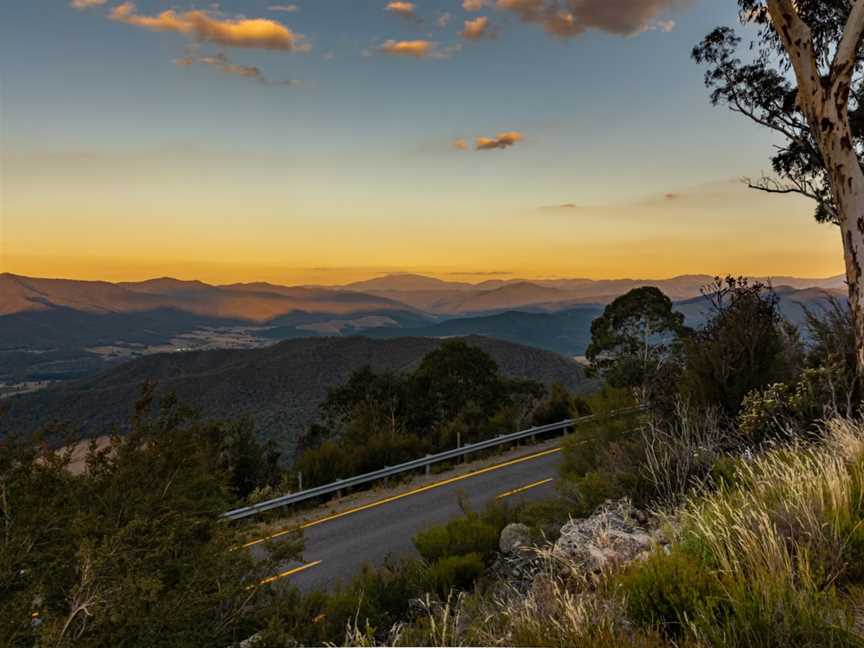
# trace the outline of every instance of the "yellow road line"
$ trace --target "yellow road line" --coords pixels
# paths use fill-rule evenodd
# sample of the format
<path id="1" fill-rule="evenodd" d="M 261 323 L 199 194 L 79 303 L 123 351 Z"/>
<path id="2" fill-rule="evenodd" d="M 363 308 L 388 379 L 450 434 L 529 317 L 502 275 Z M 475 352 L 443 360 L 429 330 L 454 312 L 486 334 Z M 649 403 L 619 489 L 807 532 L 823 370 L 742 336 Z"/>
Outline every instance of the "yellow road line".
<path id="1" fill-rule="evenodd" d="M 362 511 L 378 507 L 391 502 L 438 488 L 470 478 L 502 469 L 525 462 L 541 458 L 562 451 L 562 446 L 528 455 L 462 475 L 457 476 L 423 486 L 400 494 L 385 498 L 319 519 L 303 523 L 297 527 L 278 532 L 260 539 L 254 540 L 241 546 L 245 548 L 294 532 L 297 528 L 304 529 L 308 528 Z"/>
<path id="2" fill-rule="evenodd" d="M 322 560 L 317 560 L 291 569 L 259 581 L 258 585 L 263 585 L 271 583 L 283 578 L 296 574 L 319 565 L 322 563 Z"/>
<path id="3" fill-rule="evenodd" d="M 534 482 L 500 494 L 495 499 L 500 499 L 508 497 L 540 486 L 554 481 L 554 478 L 550 478 L 535 482 Z"/>

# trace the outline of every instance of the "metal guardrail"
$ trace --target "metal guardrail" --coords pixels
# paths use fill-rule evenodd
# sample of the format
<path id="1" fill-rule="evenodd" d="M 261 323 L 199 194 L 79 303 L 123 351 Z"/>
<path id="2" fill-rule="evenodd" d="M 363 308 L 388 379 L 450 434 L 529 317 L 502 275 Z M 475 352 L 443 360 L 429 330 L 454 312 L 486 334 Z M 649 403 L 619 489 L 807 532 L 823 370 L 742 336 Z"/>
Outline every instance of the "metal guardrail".
<path id="1" fill-rule="evenodd" d="M 596 416 L 590 415 L 502 435 L 486 440 L 452 449 L 400 464 L 305 490 L 229 511 L 221 516 L 232 521 L 243 519 L 268 511 L 297 503 L 321 496 L 338 492 L 342 490 L 429 466 L 433 464 L 459 458 L 471 453 L 484 450 L 549 432 L 563 431 L 576 425 L 594 420 Z M 621 410 L 614 414 L 623 414 L 632 410 Z"/>

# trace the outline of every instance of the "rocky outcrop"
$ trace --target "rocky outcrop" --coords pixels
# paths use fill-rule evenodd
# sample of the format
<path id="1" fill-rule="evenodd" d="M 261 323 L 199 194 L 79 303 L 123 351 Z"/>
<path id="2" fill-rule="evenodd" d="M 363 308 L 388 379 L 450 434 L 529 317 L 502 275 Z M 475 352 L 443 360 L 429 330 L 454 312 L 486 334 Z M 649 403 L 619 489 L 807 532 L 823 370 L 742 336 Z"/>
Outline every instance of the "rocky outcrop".
<path id="1" fill-rule="evenodd" d="M 520 524 L 511 524 L 504 528 L 499 539 L 501 553 L 494 569 L 497 576 L 511 588 L 524 592 L 531 588 L 537 576 L 554 572 L 559 575 L 586 578 L 609 569 L 646 557 L 654 547 L 665 545 L 666 541 L 656 523 L 650 516 L 632 506 L 628 499 L 604 502 L 589 518 L 569 520 L 562 528 L 557 541 L 544 547 L 530 545 L 530 529 Z"/>
<path id="2" fill-rule="evenodd" d="M 647 528 L 647 516 L 633 507 L 627 499 L 606 503 L 589 518 L 568 521 L 562 528 L 560 536 L 552 548 L 551 555 L 555 560 L 580 575 L 588 575 L 644 557 L 652 548 L 654 541 Z"/>

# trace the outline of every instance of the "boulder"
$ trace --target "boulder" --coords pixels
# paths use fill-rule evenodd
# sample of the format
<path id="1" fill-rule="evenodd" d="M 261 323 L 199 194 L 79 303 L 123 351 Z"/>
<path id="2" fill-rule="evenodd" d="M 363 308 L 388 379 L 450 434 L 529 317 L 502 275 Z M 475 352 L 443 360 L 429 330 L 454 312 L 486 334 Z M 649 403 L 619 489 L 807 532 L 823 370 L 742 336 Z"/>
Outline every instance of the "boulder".
<path id="1" fill-rule="evenodd" d="M 610 567 L 627 563 L 645 556 L 650 550 L 653 544 L 651 535 L 637 522 L 638 513 L 627 499 L 607 502 L 588 518 L 568 521 L 562 528 L 560 536 L 553 547 L 552 556 L 562 564 L 575 571 L 584 575 L 598 572 Z"/>
<path id="2" fill-rule="evenodd" d="M 529 527 L 520 523 L 510 523 L 501 532 L 499 539 L 499 548 L 502 553 L 507 554 L 516 553 L 521 550 L 530 548 L 532 545 L 531 531 Z"/>

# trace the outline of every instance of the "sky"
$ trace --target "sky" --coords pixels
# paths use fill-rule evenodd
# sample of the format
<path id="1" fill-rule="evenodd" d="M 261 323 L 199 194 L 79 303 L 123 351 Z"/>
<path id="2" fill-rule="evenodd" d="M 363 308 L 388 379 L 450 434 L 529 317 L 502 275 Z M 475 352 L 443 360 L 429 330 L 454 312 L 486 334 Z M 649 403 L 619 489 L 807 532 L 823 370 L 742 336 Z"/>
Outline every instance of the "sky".
<path id="1" fill-rule="evenodd" d="M 29 275 L 118 281 L 167 276 L 216 282 L 253 281 L 336 284 L 389 272 L 415 272 L 471 280 L 495 277 L 665 277 L 693 273 L 823 277 L 843 273 L 841 241 L 835 226 L 815 224 L 809 201 L 754 192 L 740 182 L 769 169 L 772 135 L 708 101 L 700 67 L 690 60 L 690 50 L 711 28 L 737 24 L 735 0 L 583 0 L 564 13 L 544 9 L 553 0 L 226 0 L 220 3 L 101 0 L 4 0 L 0 5 L 0 270 Z"/>

